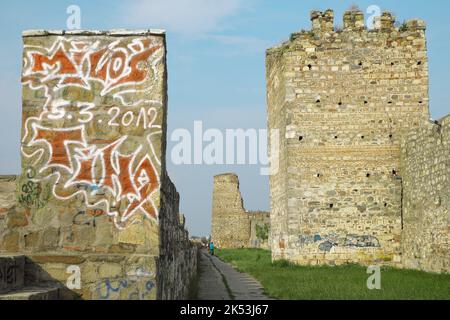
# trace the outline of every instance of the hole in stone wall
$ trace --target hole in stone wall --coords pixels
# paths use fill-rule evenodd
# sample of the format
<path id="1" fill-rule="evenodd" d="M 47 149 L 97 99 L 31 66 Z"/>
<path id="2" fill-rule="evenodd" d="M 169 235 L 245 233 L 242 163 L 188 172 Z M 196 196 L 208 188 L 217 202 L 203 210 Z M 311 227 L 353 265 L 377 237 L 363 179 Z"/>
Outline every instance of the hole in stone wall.
<path id="1" fill-rule="evenodd" d="M 368 178 L 371 176 L 370 173 L 367 173 L 366 176 Z"/>
<path id="2" fill-rule="evenodd" d="M 361 139 L 364 139 L 365 137 L 366 136 L 361 136 Z"/>
<path id="3" fill-rule="evenodd" d="M 338 139 L 338 136 L 334 136 L 334 139 Z"/>
<path id="4" fill-rule="evenodd" d="M 342 102 L 339 102 L 338 105 L 341 106 L 342 104 Z"/>
<path id="5" fill-rule="evenodd" d="M 318 172 L 317 177 L 320 178 L 321 176 L 320 172 L 319 174 Z"/>
<path id="6" fill-rule="evenodd" d="M 389 205 L 386 203 L 384 203 L 384 207 L 387 207 Z"/>
<path id="7" fill-rule="evenodd" d="M 312 69 L 312 65 L 310 64 L 308 64 L 309 71 L 310 70 Z"/>
<path id="8" fill-rule="evenodd" d="M 422 63 L 423 62 L 419 61 L 418 60 L 417 65 L 421 65 Z"/>
<path id="9" fill-rule="evenodd" d="M 318 100 L 317 98 L 316 103 L 320 103 L 321 102 L 319 98 Z"/>
<path id="10" fill-rule="evenodd" d="M 422 104 L 423 102 L 424 101 L 419 101 L 419 104 Z"/>
<path id="11" fill-rule="evenodd" d="M 329 206 L 330 208 L 334 208 L 332 207 L 335 205 L 331 204 Z"/>
<path id="12" fill-rule="evenodd" d="M 391 134 L 390 133 L 389 138 L 392 138 L 394 136 Z"/>
<path id="13" fill-rule="evenodd" d="M 299 141 L 302 141 L 303 140 L 303 136 L 300 136 L 299 139 Z"/>
<path id="14" fill-rule="evenodd" d="M 398 174 L 397 173 L 395 169 L 393 170 L 392 171 L 393 176 L 394 175 Z"/>
<path id="15" fill-rule="evenodd" d="M 394 62 L 391 62 L 391 66 L 394 66 Z"/>
<path id="16" fill-rule="evenodd" d="M 368 104 L 368 101 L 366 100 L 365 99 L 364 104 Z"/>
<path id="17" fill-rule="evenodd" d="M 364 64 L 361 62 L 360 61 L 358 65 L 361 66 Z"/>
<path id="18" fill-rule="evenodd" d="M 388 104 L 392 104 L 392 101 L 389 101 Z"/>

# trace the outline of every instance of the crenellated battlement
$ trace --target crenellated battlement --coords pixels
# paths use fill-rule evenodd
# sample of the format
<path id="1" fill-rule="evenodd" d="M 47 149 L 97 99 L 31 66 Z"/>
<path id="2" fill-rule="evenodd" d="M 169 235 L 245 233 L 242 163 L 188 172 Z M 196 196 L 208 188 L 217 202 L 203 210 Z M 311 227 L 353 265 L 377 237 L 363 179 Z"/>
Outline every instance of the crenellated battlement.
<path id="1" fill-rule="evenodd" d="M 365 27 L 364 15 L 363 12 L 359 11 L 347 11 L 344 13 L 343 20 L 344 30 L 363 30 Z"/>
<path id="2" fill-rule="evenodd" d="M 426 26 L 424 21 L 419 19 L 414 19 L 406 21 L 401 27 L 396 27 L 396 18 L 392 13 L 385 11 L 379 16 L 374 18 L 374 27 L 369 29 L 366 24 L 366 17 L 362 11 L 356 10 L 350 10 L 345 12 L 343 16 L 343 28 L 336 28 L 334 24 L 334 10 L 328 9 L 324 12 L 315 10 L 311 11 L 310 16 L 312 25 L 310 31 L 303 31 L 307 33 L 311 31 L 315 35 L 322 33 L 331 33 L 336 32 L 338 33 L 342 31 L 346 32 L 359 31 L 357 32 L 366 31 L 391 32 L 395 31 L 404 32 L 421 30 L 425 30 Z"/>
<path id="3" fill-rule="evenodd" d="M 397 46 L 413 46 L 417 51 L 426 50 L 425 45 L 425 36 L 426 24 L 424 20 L 418 19 L 412 19 L 400 24 L 396 24 L 396 18 L 391 12 L 384 12 L 379 16 L 373 18 L 373 25 L 367 27 L 367 18 L 362 11 L 355 10 L 344 12 L 342 20 L 343 24 L 335 26 L 335 19 L 333 10 L 329 9 L 323 12 L 314 10 L 310 12 L 311 26 L 311 30 L 303 30 L 291 34 L 290 40 L 267 50 L 267 54 L 278 54 L 291 51 L 291 49 L 297 50 L 299 45 L 305 48 L 313 46 L 323 46 L 325 42 L 331 43 L 335 46 L 339 46 L 339 43 L 346 43 L 355 41 L 369 45 L 385 45 L 389 47 L 393 44 Z"/>
<path id="4" fill-rule="evenodd" d="M 322 13 L 321 11 L 312 11 L 311 13 L 312 29 L 314 31 L 329 32 L 333 32 L 334 30 L 334 14 L 333 10 L 329 9 Z"/>

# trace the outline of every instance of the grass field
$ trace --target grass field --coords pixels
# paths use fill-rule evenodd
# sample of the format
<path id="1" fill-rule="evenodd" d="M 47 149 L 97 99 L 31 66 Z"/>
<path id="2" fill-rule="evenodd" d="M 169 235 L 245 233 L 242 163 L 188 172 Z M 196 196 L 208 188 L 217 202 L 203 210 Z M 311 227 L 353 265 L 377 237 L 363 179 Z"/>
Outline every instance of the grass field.
<path id="1" fill-rule="evenodd" d="M 399 299 L 403 300 L 420 299 L 432 300 L 436 299 L 445 300 L 450 300 L 450 275 L 442 275 L 410 270 L 387 268 L 381 268 L 381 290 L 368 290 L 366 283 L 370 274 L 366 273 L 367 268 L 357 265 L 333 266 L 297 266 L 284 261 L 272 263 L 270 251 L 258 249 L 225 249 L 217 251 L 217 256 L 221 259 L 234 265 L 238 270 L 250 274 L 260 282 L 264 288 L 266 294 L 273 298 L 282 299 L 308 300 L 323 299 L 335 300 L 344 299 L 361 299 L 365 300 L 378 299 Z"/>

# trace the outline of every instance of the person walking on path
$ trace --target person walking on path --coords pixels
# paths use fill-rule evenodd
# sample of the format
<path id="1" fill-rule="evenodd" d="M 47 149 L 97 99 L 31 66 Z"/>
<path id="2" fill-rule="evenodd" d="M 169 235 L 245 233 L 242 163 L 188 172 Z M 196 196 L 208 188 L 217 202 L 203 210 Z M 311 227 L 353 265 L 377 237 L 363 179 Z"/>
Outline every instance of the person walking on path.
<path id="1" fill-rule="evenodd" d="M 211 241 L 209 246 L 210 252 L 210 254 L 214 256 L 214 243 L 215 242 Z"/>

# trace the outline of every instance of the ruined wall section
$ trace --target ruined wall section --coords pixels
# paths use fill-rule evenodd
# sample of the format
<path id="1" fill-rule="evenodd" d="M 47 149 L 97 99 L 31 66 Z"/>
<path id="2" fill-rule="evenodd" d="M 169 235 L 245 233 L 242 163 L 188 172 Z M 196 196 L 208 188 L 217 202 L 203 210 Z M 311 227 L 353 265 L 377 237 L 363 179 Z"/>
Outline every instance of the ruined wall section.
<path id="1" fill-rule="evenodd" d="M 450 245 L 449 240 L 450 214 L 450 116 L 447 117 L 436 123 L 430 123 L 422 129 L 414 132 L 404 140 L 402 148 L 403 189 L 403 205 L 402 258 L 404 267 L 423 270 L 430 272 L 450 272 Z"/>
<path id="2" fill-rule="evenodd" d="M 212 222 L 212 239 L 218 248 L 259 248 L 270 249 L 270 213 L 261 211 L 249 211 L 245 210 L 241 194 L 239 188 L 239 181 L 237 175 L 231 173 L 214 176 L 214 180 Z"/>
<path id="3" fill-rule="evenodd" d="M 213 241 L 218 248 L 235 248 L 248 247 L 250 231 L 250 224 L 249 217 L 243 206 L 243 202 L 239 187 L 239 181 L 237 175 L 233 174 L 222 174 L 214 177 L 213 197 L 212 220 L 212 232 L 211 236 Z"/>
<path id="4" fill-rule="evenodd" d="M 163 181 L 162 194 L 163 200 L 160 215 L 160 237 L 161 245 L 160 256 L 158 262 L 158 299 L 167 300 L 178 300 L 188 298 L 190 286 L 197 273 L 197 265 L 198 247 L 190 241 L 188 232 L 185 228 L 185 216 L 179 213 L 179 203 L 180 197 L 174 185 L 168 176 Z"/>
<path id="5" fill-rule="evenodd" d="M 360 12 L 345 12 L 343 30 L 335 31 L 333 27 L 333 11 L 311 12 L 313 30 L 293 34 L 290 41 L 267 51 L 269 110 L 269 129 L 276 128 L 286 132 L 282 137 L 285 144 L 280 156 L 286 167 L 281 166 L 280 176 L 270 178 L 282 182 L 278 187 L 271 183 L 271 214 L 272 232 L 282 236 L 279 240 L 272 239 L 272 252 L 275 259 L 284 258 L 304 264 L 339 264 L 349 262 L 367 263 L 378 262 L 393 264 L 400 263 L 401 208 L 400 155 L 400 141 L 406 133 L 428 122 L 428 65 L 426 53 L 425 24 L 419 20 L 410 21 L 400 30 L 394 27 L 394 18 L 388 13 L 384 13 L 377 23 L 378 28 L 372 31 L 364 29 L 364 15 Z M 281 100 L 274 99 L 280 92 L 284 93 Z M 276 69 L 281 75 L 269 71 Z M 277 211 L 288 215 L 278 215 Z"/>

